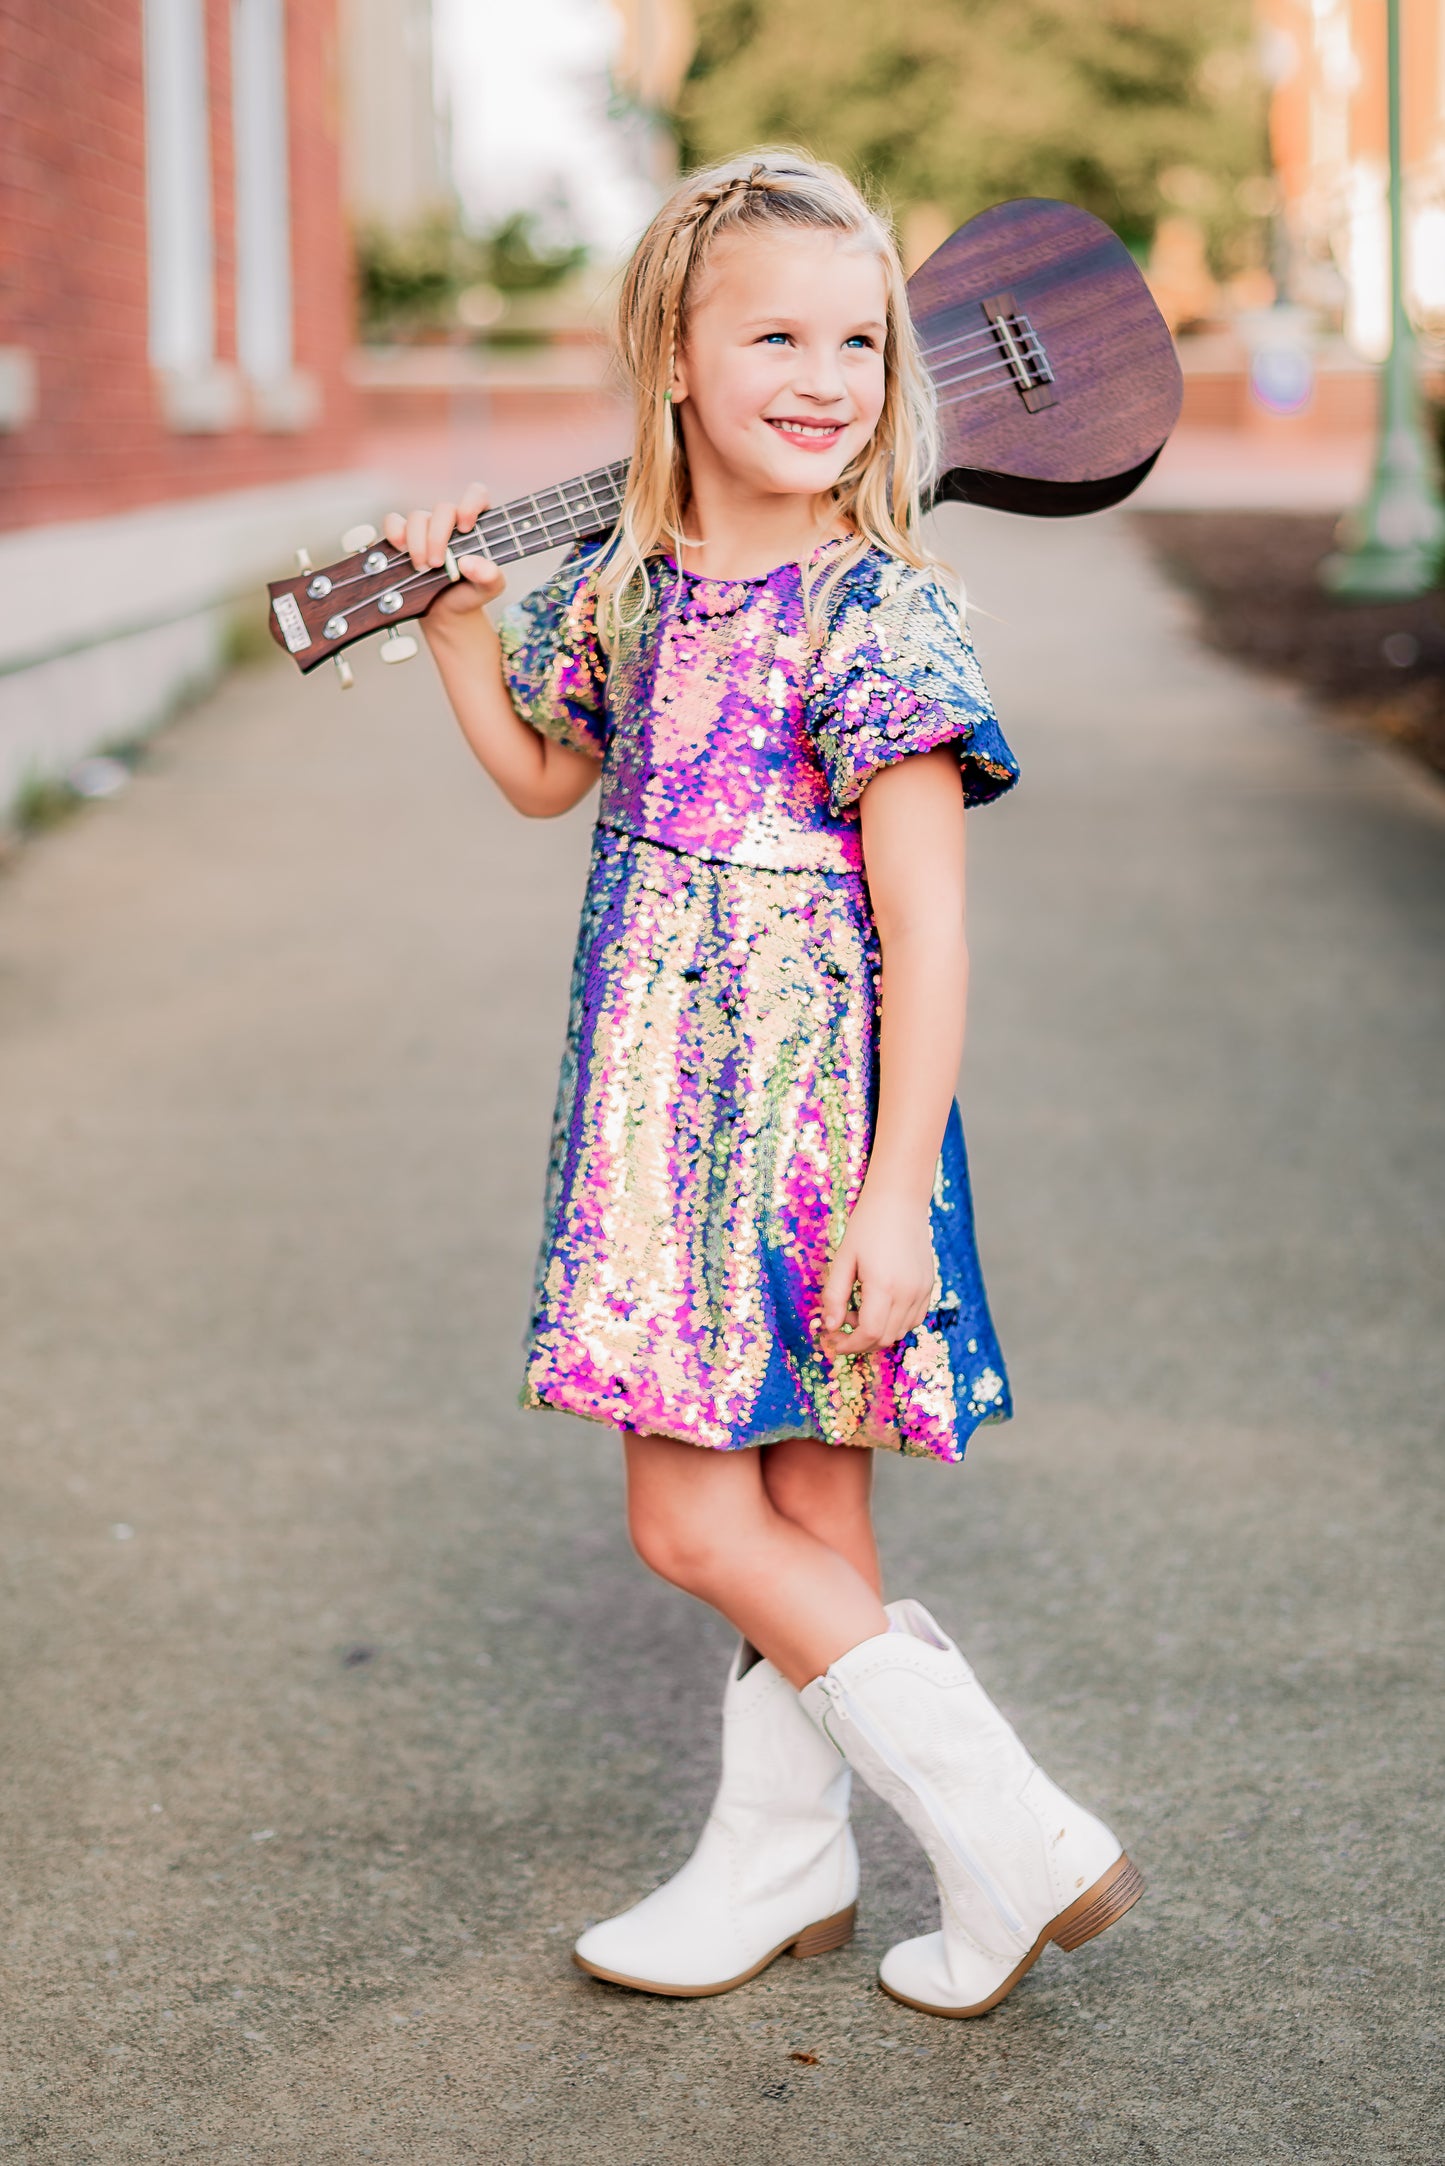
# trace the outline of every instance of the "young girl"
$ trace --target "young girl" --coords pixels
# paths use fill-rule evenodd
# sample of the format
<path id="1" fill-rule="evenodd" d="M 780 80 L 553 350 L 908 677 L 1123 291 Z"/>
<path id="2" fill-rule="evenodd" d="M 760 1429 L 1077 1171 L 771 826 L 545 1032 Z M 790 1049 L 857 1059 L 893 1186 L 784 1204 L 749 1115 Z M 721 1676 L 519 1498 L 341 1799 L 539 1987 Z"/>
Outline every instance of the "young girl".
<path id="1" fill-rule="evenodd" d="M 743 1635 L 723 1699 L 723 1780 L 696 1852 L 677 1875 L 628 1911 L 583 1933 L 575 1960 L 594 1976 L 656 1993 L 699 1996 L 737 1986 L 781 1953 L 819 1954 L 850 1937 L 858 1879 L 847 1809 L 852 1768 L 895 1808 L 926 1849 L 941 1891 L 940 1931 L 892 1948 L 880 1976 L 893 1995 L 937 2015 L 973 2016 L 998 2003 L 1051 1939 L 1071 1948 L 1114 1922 L 1141 1890 L 1118 1842 L 1035 1766 L 952 1643 L 916 1601 L 884 1603 L 868 1501 L 874 1448 L 956 1465 L 976 1424 L 1008 1418 L 1008 1388 L 980 1277 L 954 1083 L 964 1038 L 964 807 L 998 797 L 1017 777 L 953 599 L 919 538 L 920 500 L 934 456 L 933 412 L 892 237 L 841 172 L 793 153 L 765 152 L 691 176 L 644 233 L 621 289 L 619 342 L 636 396 L 636 441 L 621 519 L 492 627 L 482 608 L 502 579 L 475 553 L 424 624 L 459 725 L 495 783 L 528 816 L 560 815 L 601 781 L 601 801 L 581 925 L 523 1398 L 615 1425 L 624 1441 L 632 1541 L 653 1570 L 716 1607 Z M 487 502 L 476 486 L 459 501 L 385 522 L 390 542 L 432 568 Z"/>

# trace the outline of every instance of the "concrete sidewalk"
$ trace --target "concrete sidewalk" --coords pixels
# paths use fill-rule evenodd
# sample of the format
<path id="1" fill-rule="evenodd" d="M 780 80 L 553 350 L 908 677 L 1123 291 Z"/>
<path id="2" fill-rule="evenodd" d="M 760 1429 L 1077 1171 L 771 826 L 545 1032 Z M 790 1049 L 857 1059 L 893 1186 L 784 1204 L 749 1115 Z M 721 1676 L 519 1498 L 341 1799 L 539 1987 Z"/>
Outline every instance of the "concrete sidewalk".
<path id="1" fill-rule="evenodd" d="M 878 1486 L 890 1586 L 934 1605 L 1050 1770 L 1115 1823 L 1150 1884 L 1127 1921 L 1071 1958 L 1053 1952 L 990 2019 L 948 2025 L 880 1997 L 877 1956 L 929 1915 L 927 1868 L 870 1800 L 860 1810 L 866 1891 L 855 1945 L 707 2002 L 658 2002 L 597 1986 L 568 1965 L 573 1933 L 647 1888 L 689 1849 L 710 1792 L 727 1633 L 631 1560 L 611 1435 L 513 1406 L 587 821 L 516 821 L 468 761 L 428 670 L 363 668 L 355 694 L 266 665 L 165 735 L 133 788 L 24 852 L 0 882 L 0 1540 L 4 1555 L 0 2159 L 398 2166 L 853 2166 L 1436 2162 L 1445 2150 L 1440 2067 L 1442 1163 L 1445 824 L 1439 792 L 1198 647 L 1122 514 L 1072 527 L 950 513 L 945 533 L 972 586 L 979 644 L 1026 774 L 1015 798 L 971 822 L 974 995 L 965 1097 L 985 1259 L 1020 1409 L 956 1470 L 887 1462 Z"/>

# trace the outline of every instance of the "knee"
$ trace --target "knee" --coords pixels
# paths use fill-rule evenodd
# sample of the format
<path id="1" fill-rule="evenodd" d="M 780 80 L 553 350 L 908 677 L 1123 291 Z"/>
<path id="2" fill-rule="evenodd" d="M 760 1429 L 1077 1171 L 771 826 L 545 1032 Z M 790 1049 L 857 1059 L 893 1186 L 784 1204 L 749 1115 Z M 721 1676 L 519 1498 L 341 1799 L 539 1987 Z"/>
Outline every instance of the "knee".
<path id="1" fill-rule="evenodd" d="M 790 1459 L 777 1455 L 767 1469 L 766 1480 L 769 1498 L 775 1509 L 790 1521 L 838 1547 L 835 1537 L 871 1524 L 870 1498 L 866 1484 L 856 1478 L 856 1471 L 849 1465 L 818 1459 Z"/>
<path id="2" fill-rule="evenodd" d="M 629 1503 L 629 1533 L 638 1556 L 656 1575 L 689 1592 L 704 1592 L 724 1579 L 731 1546 L 727 1522 L 718 1518 L 706 1520 L 672 1511 L 654 1501 L 634 1498 Z"/>

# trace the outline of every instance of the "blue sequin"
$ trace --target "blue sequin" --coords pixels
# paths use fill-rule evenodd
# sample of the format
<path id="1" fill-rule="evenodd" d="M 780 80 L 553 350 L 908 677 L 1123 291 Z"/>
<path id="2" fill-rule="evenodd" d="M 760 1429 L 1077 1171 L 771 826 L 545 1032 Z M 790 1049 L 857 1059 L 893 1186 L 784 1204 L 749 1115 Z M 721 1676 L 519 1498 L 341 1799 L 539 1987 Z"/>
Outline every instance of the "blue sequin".
<path id="1" fill-rule="evenodd" d="M 813 1335 L 823 1276 L 865 1175 L 877 1097 L 878 944 L 863 877 L 857 798 L 888 762 L 947 743 L 956 748 L 968 802 L 985 803 L 1018 777 L 951 595 L 940 579 L 871 551 L 840 580 L 821 642 L 810 641 L 797 565 L 754 580 L 709 581 L 656 562 L 652 607 L 603 654 L 584 549 L 502 619 L 511 695 L 532 726 L 602 761 L 598 825 L 578 947 L 522 1399 L 724 1450 L 804 1436 L 957 1460 L 973 1427 L 1011 1412 L 1007 1380 L 978 1264 L 964 1144 L 956 1106 L 943 1141 L 930 1214 L 938 1276 L 928 1316 L 914 1333 L 873 1355 L 828 1358 Z"/>

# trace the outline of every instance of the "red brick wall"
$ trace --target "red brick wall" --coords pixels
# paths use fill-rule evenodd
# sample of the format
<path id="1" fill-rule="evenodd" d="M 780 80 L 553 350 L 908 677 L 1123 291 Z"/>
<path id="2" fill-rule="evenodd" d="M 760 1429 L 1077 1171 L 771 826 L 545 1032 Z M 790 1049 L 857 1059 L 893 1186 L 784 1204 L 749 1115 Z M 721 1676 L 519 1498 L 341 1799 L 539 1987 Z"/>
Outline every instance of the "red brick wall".
<path id="1" fill-rule="evenodd" d="M 234 174 L 229 36 L 230 0 L 205 0 L 212 195 L 212 228 L 216 353 L 218 359 L 233 363 L 236 356 Z M 291 75 L 288 56 L 288 88 L 294 123 L 297 88 Z M 297 13 L 298 0 L 289 0 L 287 21 Z M 126 0 L 127 9 L 138 8 L 138 0 Z"/>
<path id="2" fill-rule="evenodd" d="M 289 0 L 288 57 L 296 365 L 317 377 L 323 396 L 317 424 L 293 435 L 264 434 L 245 425 L 219 435 L 180 435 L 167 428 L 148 355 L 141 0 L 0 0 L 0 344 L 28 347 L 38 366 L 38 410 L 24 429 L 0 436 L 0 527 L 12 528 L 292 478 L 346 464 L 354 457 L 357 409 L 344 372 L 353 321 L 350 251 L 340 184 L 335 0 Z M 215 234 L 217 360 L 235 361 L 228 0 L 207 0 Z"/>

